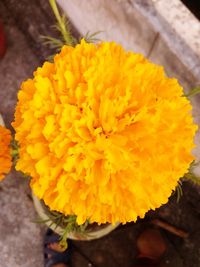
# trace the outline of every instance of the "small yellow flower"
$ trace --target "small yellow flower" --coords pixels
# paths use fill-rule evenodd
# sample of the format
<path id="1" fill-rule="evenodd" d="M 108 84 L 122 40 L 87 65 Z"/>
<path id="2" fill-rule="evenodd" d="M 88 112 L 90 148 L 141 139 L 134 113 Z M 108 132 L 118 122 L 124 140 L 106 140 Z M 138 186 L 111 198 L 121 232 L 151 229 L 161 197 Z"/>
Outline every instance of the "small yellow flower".
<path id="1" fill-rule="evenodd" d="M 183 90 L 176 79 L 167 78 L 162 68 L 150 62 L 141 55 L 125 51 L 121 46 L 114 43 L 104 42 L 98 45 L 88 44 L 83 39 L 81 43 L 75 47 L 64 46 L 60 54 L 55 55 L 54 63 L 45 62 L 43 66 L 34 73 L 34 78 L 24 82 L 18 95 L 18 102 L 13 125 L 16 131 L 16 138 L 20 147 L 20 158 L 17 164 L 17 169 L 32 175 L 31 186 L 35 194 L 41 199 L 52 209 L 67 214 L 76 214 L 79 225 L 87 219 L 91 222 L 104 223 L 109 222 L 113 223 L 118 221 L 124 223 L 136 220 L 138 216 L 142 218 L 148 210 L 156 208 L 167 202 L 178 181 L 188 170 L 190 164 L 194 158 L 191 153 L 194 146 L 193 140 L 197 127 L 193 122 L 191 111 L 192 107 L 187 98 L 183 96 Z"/>
<path id="2" fill-rule="evenodd" d="M 10 170 L 12 164 L 11 162 L 11 158 L 10 149 L 11 135 L 9 130 L 0 125 L 0 181 L 4 178 L 5 174 L 7 174 Z"/>

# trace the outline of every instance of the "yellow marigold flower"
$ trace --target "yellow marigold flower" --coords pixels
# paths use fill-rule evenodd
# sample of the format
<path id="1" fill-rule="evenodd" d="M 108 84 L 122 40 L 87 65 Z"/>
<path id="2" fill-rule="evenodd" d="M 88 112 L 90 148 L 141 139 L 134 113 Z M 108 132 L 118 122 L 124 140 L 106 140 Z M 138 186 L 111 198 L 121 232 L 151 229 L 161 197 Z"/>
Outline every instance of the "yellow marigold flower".
<path id="1" fill-rule="evenodd" d="M 34 78 L 24 82 L 19 93 L 14 125 L 16 132 L 16 138 L 20 146 L 20 158 L 17 164 L 17 169 L 32 175 L 31 186 L 35 194 L 47 204 L 52 209 L 66 214 L 76 214 L 79 225 L 89 218 L 91 222 L 104 223 L 109 222 L 113 223 L 118 221 L 123 223 L 136 220 L 138 216 L 143 217 L 148 210 L 156 208 L 167 202 L 178 181 L 187 171 L 194 158 L 190 152 L 194 146 L 193 140 L 197 127 L 193 122 L 191 111 L 191 105 L 187 98 L 183 96 L 183 90 L 176 79 L 167 78 L 162 68 L 150 62 L 141 55 L 126 51 L 119 45 L 113 42 L 103 42 L 97 45 L 89 44 L 83 41 L 75 47 L 64 46 L 60 54 L 55 55 L 54 63 L 45 62 L 43 66 L 34 73 Z"/>
<path id="2" fill-rule="evenodd" d="M 10 147 L 9 147 L 11 140 L 11 135 L 9 130 L 0 125 L 0 182 L 4 177 L 4 175 L 8 173 L 10 171 L 11 165 L 11 158 Z"/>

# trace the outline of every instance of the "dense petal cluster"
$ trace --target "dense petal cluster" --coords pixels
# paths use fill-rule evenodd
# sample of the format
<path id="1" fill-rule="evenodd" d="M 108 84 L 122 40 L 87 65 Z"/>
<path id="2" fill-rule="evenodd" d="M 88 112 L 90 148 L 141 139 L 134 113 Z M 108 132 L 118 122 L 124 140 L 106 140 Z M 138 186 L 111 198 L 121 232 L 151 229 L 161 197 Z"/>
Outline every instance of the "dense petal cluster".
<path id="1" fill-rule="evenodd" d="M 191 111 L 191 106 L 187 98 L 183 96 L 183 91 L 177 80 L 166 77 L 162 67 L 151 63 L 141 55 L 126 51 L 119 45 L 113 42 L 103 42 L 97 45 L 89 44 L 83 41 L 75 47 L 64 46 L 60 54 L 56 55 L 53 63 L 47 62 L 34 73 L 34 78 L 24 82 L 19 92 L 14 125 L 16 132 L 16 138 L 20 146 L 20 158 L 17 164 L 17 169 L 32 175 L 31 186 L 35 194 L 47 204 L 52 210 L 56 210 L 65 214 L 75 214 L 80 225 L 88 218 L 92 222 L 105 223 L 118 221 L 123 223 L 136 220 L 138 216 L 142 218 L 149 209 L 154 209 L 167 202 L 179 179 L 188 169 L 193 157 L 190 152 L 194 146 L 193 140 L 197 127 L 193 122 Z"/>
<path id="2" fill-rule="evenodd" d="M 7 174 L 10 170 L 12 162 L 11 160 L 10 145 L 11 139 L 11 135 L 9 130 L 0 125 L 0 181 L 4 178 L 5 174 Z"/>

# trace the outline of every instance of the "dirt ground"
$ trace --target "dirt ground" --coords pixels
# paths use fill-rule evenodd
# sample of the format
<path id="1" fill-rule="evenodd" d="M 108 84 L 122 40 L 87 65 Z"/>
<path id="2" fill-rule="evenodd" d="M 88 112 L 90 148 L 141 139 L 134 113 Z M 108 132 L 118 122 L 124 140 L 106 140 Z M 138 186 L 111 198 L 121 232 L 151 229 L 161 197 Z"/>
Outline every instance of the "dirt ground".
<path id="1" fill-rule="evenodd" d="M 137 222 L 124 225 L 119 227 L 109 235 L 98 240 L 90 241 L 73 241 L 77 249 L 74 252 L 72 257 L 73 267 L 87 267 L 91 266 L 102 267 L 132 267 L 136 254 L 136 241 L 138 236 L 144 229 L 157 227 L 151 223 L 154 219 L 159 219 L 189 234 L 186 238 L 180 237 L 166 230 L 159 228 L 167 244 L 168 249 L 162 260 L 162 266 L 177 267 L 200 267 L 200 212 L 199 208 L 200 200 L 200 187 L 196 186 L 189 182 L 183 182 L 183 195 L 178 204 L 176 193 L 172 196 L 167 204 L 158 209 L 154 212 L 149 212 L 144 219 Z M 44 60 L 53 51 L 43 47 L 39 39 L 39 34 L 53 34 L 53 30 L 50 26 L 54 23 L 53 15 L 46 0 L 36 0 L 32 1 L 24 0 L 19 1 L 15 0 L 1 0 L 0 5 L 0 19 L 3 21 L 7 38 L 7 52 L 4 58 L 0 62 L 0 113 L 2 114 L 7 126 L 11 128 L 10 124 L 13 119 L 14 109 L 16 102 L 17 92 L 21 82 L 32 75 L 32 73 L 37 66 L 41 65 Z M 30 190 L 27 181 L 14 172 L 7 179 L 0 184 L 0 267 L 39 267 L 43 266 L 43 251 L 42 242 L 45 229 L 32 222 L 37 218 L 30 195 Z"/>

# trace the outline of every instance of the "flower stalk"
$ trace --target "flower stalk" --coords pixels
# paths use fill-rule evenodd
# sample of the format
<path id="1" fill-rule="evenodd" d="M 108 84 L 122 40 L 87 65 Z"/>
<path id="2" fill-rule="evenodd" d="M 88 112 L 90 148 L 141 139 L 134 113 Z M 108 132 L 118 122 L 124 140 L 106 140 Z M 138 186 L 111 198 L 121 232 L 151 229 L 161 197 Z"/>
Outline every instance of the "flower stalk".
<path id="1" fill-rule="evenodd" d="M 64 40 L 65 44 L 70 45 L 68 46 L 73 46 L 74 44 L 75 39 L 72 37 L 67 20 L 65 16 L 61 16 L 58 10 L 58 8 L 55 0 L 49 0 L 49 2 L 56 18 L 57 22 L 57 28 L 60 32 Z"/>

